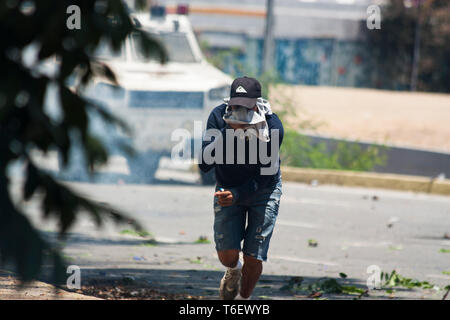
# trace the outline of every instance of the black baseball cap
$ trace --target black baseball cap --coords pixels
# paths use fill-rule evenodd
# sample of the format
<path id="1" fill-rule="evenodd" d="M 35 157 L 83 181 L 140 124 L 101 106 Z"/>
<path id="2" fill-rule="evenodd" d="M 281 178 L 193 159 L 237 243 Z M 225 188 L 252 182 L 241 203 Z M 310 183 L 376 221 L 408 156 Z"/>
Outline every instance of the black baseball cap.
<path id="1" fill-rule="evenodd" d="M 250 109 L 254 107 L 258 98 L 262 96 L 261 91 L 261 85 L 258 80 L 253 78 L 244 76 L 240 78 L 236 78 L 233 82 L 231 86 L 230 95 L 230 99 L 228 105 L 232 106 L 234 105 L 243 106 Z"/>

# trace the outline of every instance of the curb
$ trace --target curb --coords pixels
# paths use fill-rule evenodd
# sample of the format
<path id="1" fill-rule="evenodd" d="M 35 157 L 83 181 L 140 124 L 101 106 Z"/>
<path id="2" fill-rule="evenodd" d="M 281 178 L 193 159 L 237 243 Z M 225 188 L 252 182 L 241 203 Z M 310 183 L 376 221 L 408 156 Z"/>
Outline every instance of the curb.
<path id="1" fill-rule="evenodd" d="M 324 169 L 298 168 L 281 166 L 282 177 L 284 181 L 289 181 L 306 183 L 310 183 L 314 180 L 321 184 L 329 184 L 345 186 L 351 186 L 373 188 L 379 188 L 406 191 L 420 192 L 432 194 L 446 195 L 450 196 L 450 179 L 444 179 L 440 180 L 417 176 L 366 172 L 360 172 L 336 170 Z"/>

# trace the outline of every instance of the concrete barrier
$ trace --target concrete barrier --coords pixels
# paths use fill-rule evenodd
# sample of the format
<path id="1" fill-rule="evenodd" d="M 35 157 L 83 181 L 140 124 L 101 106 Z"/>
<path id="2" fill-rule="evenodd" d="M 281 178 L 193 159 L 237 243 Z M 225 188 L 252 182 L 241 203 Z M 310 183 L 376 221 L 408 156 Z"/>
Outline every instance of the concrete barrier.
<path id="1" fill-rule="evenodd" d="M 375 146 L 379 148 L 386 157 L 386 163 L 382 165 L 377 165 L 369 172 L 399 174 L 404 175 L 421 176 L 430 178 L 444 173 L 446 177 L 450 177 L 450 152 L 440 152 L 415 148 L 409 148 L 397 146 L 376 144 L 371 142 L 357 141 L 308 134 L 304 134 L 310 141 L 312 145 L 322 143 L 326 144 L 328 152 L 335 150 L 339 142 L 344 142 L 352 145 L 356 143 L 363 151 L 370 146 Z M 386 150 L 382 148 L 387 147 Z"/>
<path id="2" fill-rule="evenodd" d="M 445 195 L 450 195 L 450 179 L 431 179 L 423 177 L 406 175 L 362 172 L 335 170 L 286 167 L 281 166 L 282 177 L 284 181 L 290 181 L 306 183 L 310 183 L 315 180 L 320 184 L 330 184 L 346 186 L 350 186 L 374 188 L 380 188 L 407 191 L 420 192 Z"/>

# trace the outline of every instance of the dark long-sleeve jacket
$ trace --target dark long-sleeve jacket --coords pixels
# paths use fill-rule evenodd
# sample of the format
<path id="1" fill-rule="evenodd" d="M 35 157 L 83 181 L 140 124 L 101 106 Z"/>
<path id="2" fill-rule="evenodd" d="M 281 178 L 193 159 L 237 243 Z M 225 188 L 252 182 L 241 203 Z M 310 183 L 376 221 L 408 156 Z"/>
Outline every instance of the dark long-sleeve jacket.
<path id="1" fill-rule="evenodd" d="M 282 142 L 284 133 L 283 125 L 278 117 L 275 113 L 266 116 L 266 120 L 268 125 L 270 140 L 269 142 L 263 142 L 257 141 L 258 151 L 256 163 L 252 164 L 249 161 L 249 141 L 245 140 L 245 164 L 237 164 L 237 137 L 235 137 L 234 146 L 234 160 L 232 164 L 226 164 L 226 129 L 231 129 L 223 119 L 223 116 L 225 112 L 226 104 L 222 104 L 214 108 L 209 116 L 206 129 L 216 129 L 220 131 L 223 141 L 223 163 L 215 163 L 207 164 L 204 160 L 200 160 L 199 167 L 204 173 L 214 168 L 218 186 L 231 191 L 233 193 L 234 203 L 238 204 L 244 201 L 260 189 L 277 183 L 281 176 L 279 166 L 275 174 L 261 174 L 261 168 L 270 167 L 271 163 L 263 164 L 264 160 L 260 158 L 259 151 L 261 144 L 266 144 L 264 152 L 270 159 L 277 159 L 279 163 L 279 148 Z M 279 144 L 274 157 L 271 157 L 272 140 L 272 129 L 278 129 L 278 140 Z M 211 148 L 210 144 L 215 143 L 214 137 L 209 141 L 204 136 L 202 144 L 202 154 L 207 147 Z"/>

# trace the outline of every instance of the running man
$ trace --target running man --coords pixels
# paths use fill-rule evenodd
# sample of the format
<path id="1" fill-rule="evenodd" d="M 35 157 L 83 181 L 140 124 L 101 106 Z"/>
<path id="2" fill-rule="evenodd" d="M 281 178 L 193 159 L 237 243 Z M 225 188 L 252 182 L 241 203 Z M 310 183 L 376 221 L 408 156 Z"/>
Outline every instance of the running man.
<path id="1" fill-rule="evenodd" d="M 214 239 L 219 260 L 227 269 L 220 283 L 219 295 L 221 299 L 249 299 L 262 272 L 262 262 L 267 260 L 267 254 L 277 215 L 282 191 L 281 173 L 279 167 L 279 152 L 284 132 L 282 123 L 276 114 L 272 112 L 268 101 L 262 98 L 260 84 L 255 78 L 244 77 L 233 80 L 229 100 L 213 109 L 209 117 L 202 145 L 202 155 L 199 166 L 203 172 L 215 169 L 216 185 L 214 196 Z M 239 260 L 241 250 L 243 254 L 243 263 Z"/>

